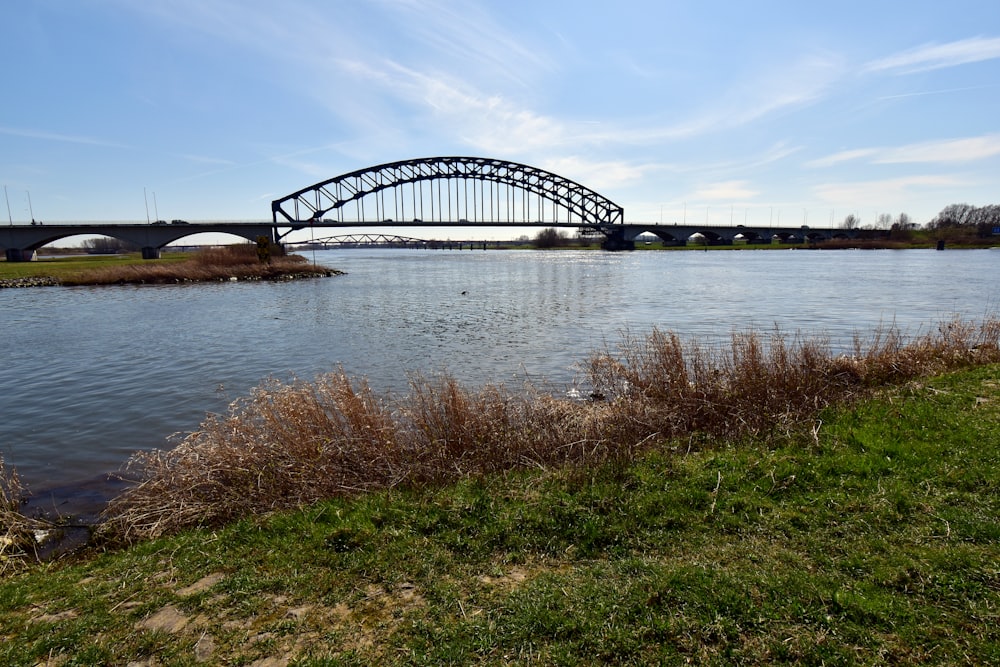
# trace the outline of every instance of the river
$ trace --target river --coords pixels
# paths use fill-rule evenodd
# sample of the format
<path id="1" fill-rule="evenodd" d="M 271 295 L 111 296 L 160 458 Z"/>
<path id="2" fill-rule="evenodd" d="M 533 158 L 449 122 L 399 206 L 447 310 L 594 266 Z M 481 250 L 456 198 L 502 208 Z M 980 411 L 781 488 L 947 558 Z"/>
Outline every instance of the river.
<path id="1" fill-rule="evenodd" d="M 645 252 L 349 249 L 305 254 L 311 261 L 347 272 L 344 276 L 284 283 L 235 282 L 162 286 L 56 287 L 0 290 L 3 313 L 0 453 L 35 495 L 65 504 L 66 496 L 107 493 L 97 481 L 116 470 L 137 450 L 169 446 L 171 435 L 195 430 L 208 412 L 219 412 L 267 377 L 308 379 L 340 366 L 382 391 L 405 392 L 409 374 L 448 372 L 470 386 L 492 381 L 514 386 L 527 381 L 563 392 L 579 376 L 578 365 L 592 352 L 619 341 L 624 332 L 640 334 L 655 326 L 704 342 L 727 340 L 731 331 L 752 328 L 827 336 L 835 346 L 848 346 L 854 335 L 893 323 L 907 334 L 919 334 L 954 316 L 975 320 L 997 315 L 1000 249 L 836 251 L 793 250 Z"/>

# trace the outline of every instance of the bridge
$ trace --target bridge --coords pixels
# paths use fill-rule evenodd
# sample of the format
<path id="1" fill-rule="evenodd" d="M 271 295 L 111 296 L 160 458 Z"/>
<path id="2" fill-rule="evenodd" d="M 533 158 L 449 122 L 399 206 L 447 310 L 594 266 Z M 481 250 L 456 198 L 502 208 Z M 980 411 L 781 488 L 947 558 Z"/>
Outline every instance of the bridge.
<path id="1" fill-rule="evenodd" d="M 488 158 L 451 156 L 413 159 L 383 164 L 344 174 L 300 190 L 272 203 L 272 216 L 276 225 L 282 220 L 297 229 L 305 225 L 354 226 L 397 224 L 418 224 L 428 226 L 458 226 L 555 225 L 596 227 L 623 223 L 623 208 L 596 192 L 557 174 L 524 164 Z"/>
<path id="2" fill-rule="evenodd" d="M 790 244 L 819 243 L 836 239 L 853 239 L 871 231 L 822 228 L 811 228 L 807 226 L 793 227 L 739 225 L 735 226 L 723 226 L 675 224 L 647 224 L 630 223 L 620 226 L 620 233 L 622 241 L 634 248 L 635 241 L 643 234 L 654 234 L 664 245 L 673 246 L 696 245 L 732 245 L 738 242 L 744 242 L 748 244 L 760 244 L 783 243 Z"/>
<path id="3" fill-rule="evenodd" d="M 37 248 L 64 237 L 81 234 L 104 235 L 130 242 L 142 248 L 143 258 L 158 258 L 161 247 L 191 234 L 222 231 L 255 241 L 262 236 L 277 244 L 293 231 L 321 228 L 345 228 L 480 227 L 544 227 L 574 228 L 585 236 L 600 237 L 606 250 L 634 250 L 636 237 L 651 232 L 669 245 L 684 245 L 697 233 L 706 245 L 730 244 L 742 238 L 751 243 L 803 243 L 858 236 L 859 230 L 810 229 L 806 227 L 741 226 L 731 227 L 625 223 L 623 208 L 598 192 L 557 174 L 524 164 L 489 158 L 452 156 L 403 160 L 361 169 L 317 183 L 272 202 L 272 222 L 191 223 L 40 225 L 0 226 L 0 242 L 8 261 L 31 260 Z"/>
<path id="4" fill-rule="evenodd" d="M 857 230 L 810 229 L 806 227 L 744 226 L 734 227 L 625 223 L 623 208 L 599 193 L 552 172 L 519 163 L 488 158 L 451 156 L 397 161 L 350 172 L 310 186 L 272 202 L 272 218 L 275 225 L 288 224 L 292 229 L 317 228 L 400 227 L 563 227 L 579 229 L 582 235 L 602 238 L 602 247 L 609 250 L 634 250 L 636 237 L 650 232 L 669 245 L 685 245 L 696 233 L 709 245 L 731 244 L 741 239 L 751 243 L 813 243 L 836 238 L 855 238 Z"/>
<path id="5" fill-rule="evenodd" d="M 189 223 L 179 221 L 175 224 L 163 223 L 144 224 L 138 223 L 40 224 L 0 226 L 0 247 L 4 248 L 7 261 L 29 261 L 33 259 L 38 248 L 63 238 L 76 235 L 102 235 L 126 241 L 141 248 L 143 259 L 158 259 L 162 247 L 187 236 L 198 233 L 228 233 L 253 241 L 263 236 L 273 241 L 278 238 L 273 225 L 268 222 L 235 222 Z"/>

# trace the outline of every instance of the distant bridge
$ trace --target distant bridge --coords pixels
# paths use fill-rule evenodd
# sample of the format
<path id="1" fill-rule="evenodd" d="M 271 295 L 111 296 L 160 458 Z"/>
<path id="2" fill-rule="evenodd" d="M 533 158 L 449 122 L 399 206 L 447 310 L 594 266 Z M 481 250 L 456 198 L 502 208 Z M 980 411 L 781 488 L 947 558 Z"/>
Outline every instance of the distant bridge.
<path id="1" fill-rule="evenodd" d="M 377 246 L 400 247 L 424 247 L 428 242 L 424 239 L 385 234 L 349 234 L 311 239 L 306 244 L 313 246 Z"/>
<path id="2" fill-rule="evenodd" d="M 430 240 L 387 234 L 349 234 L 319 238 L 315 238 L 296 244 L 299 248 L 314 249 L 378 247 L 385 248 L 433 249 L 470 249 L 507 246 L 511 241 L 459 240 L 442 240 L 434 239 Z"/>

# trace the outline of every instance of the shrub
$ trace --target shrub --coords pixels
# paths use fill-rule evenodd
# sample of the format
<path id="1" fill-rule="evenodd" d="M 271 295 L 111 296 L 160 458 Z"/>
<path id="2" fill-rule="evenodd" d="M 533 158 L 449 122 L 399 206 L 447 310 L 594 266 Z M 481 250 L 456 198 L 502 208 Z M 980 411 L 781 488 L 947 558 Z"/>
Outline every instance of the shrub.
<path id="1" fill-rule="evenodd" d="M 734 333 L 728 347 L 708 348 L 695 343 L 684 344 L 676 334 L 654 330 L 646 338 L 625 337 L 617 350 L 593 354 L 587 366 L 593 401 L 563 399 L 528 387 L 515 393 L 495 384 L 471 391 L 450 377 L 412 379 L 406 396 L 377 395 L 364 380 L 351 379 L 341 369 L 310 382 L 267 382 L 231 405 L 227 415 L 210 417 L 173 450 L 140 452 L 129 463 L 136 483 L 108 506 L 101 531 L 107 537 L 129 540 L 155 536 L 193 525 L 216 525 L 242 517 L 333 497 L 404 485 L 423 486 L 526 467 L 585 466 L 630 459 L 635 453 L 666 439 L 699 435 L 737 439 L 801 425 L 829 404 L 852 400 L 880 387 L 971 365 L 1000 362 L 1000 320 L 991 319 L 979 324 L 956 321 L 943 324 L 934 332 L 908 340 L 894 327 L 877 330 L 867 342 L 858 338 L 852 355 L 834 355 L 825 339 L 788 338 L 777 330 L 765 337 L 754 331 Z"/>
<path id="2" fill-rule="evenodd" d="M 255 245 L 244 244 L 232 246 L 202 249 L 190 259 L 182 262 L 160 263 L 154 262 L 105 267 L 61 279 L 64 285 L 140 284 L 195 282 L 227 280 L 232 278 L 247 279 L 270 279 L 293 274 L 331 275 L 335 272 L 323 267 L 310 264 L 304 257 L 297 255 L 286 255 L 275 250 L 270 263 L 262 264 L 258 258 Z"/>
<path id="3" fill-rule="evenodd" d="M 15 470 L 6 466 L 0 456 L 0 575 L 21 565 L 29 558 L 37 560 L 37 544 L 34 531 L 51 528 L 51 524 L 45 521 L 28 517 L 21 512 L 26 492 Z"/>

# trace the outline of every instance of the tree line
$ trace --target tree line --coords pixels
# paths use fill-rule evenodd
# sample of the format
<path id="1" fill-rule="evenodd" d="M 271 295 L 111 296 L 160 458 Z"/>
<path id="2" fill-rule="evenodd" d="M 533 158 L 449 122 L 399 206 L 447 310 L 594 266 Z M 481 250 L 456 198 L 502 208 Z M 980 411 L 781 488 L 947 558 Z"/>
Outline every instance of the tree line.
<path id="1" fill-rule="evenodd" d="M 930 230 L 959 230 L 974 231 L 976 236 L 980 238 L 985 238 L 993 235 L 995 230 L 1000 230 L 1000 205 L 990 205 L 978 207 L 967 204 L 953 204 L 946 207 L 933 219 L 925 227 Z"/>
<path id="2" fill-rule="evenodd" d="M 922 227 L 925 231 L 938 232 L 937 236 L 974 236 L 980 238 L 987 238 L 995 234 L 995 230 L 1000 230 L 1000 205 L 990 205 L 979 207 L 964 203 L 948 205 Z M 874 225 L 862 225 L 859 217 L 853 214 L 848 215 L 841 224 L 841 228 L 852 229 L 888 230 L 892 232 L 907 232 L 920 229 L 922 225 L 916 224 L 908 214 L 902 213 L 895 218 L 889 214 L 880 214 Z"/>

